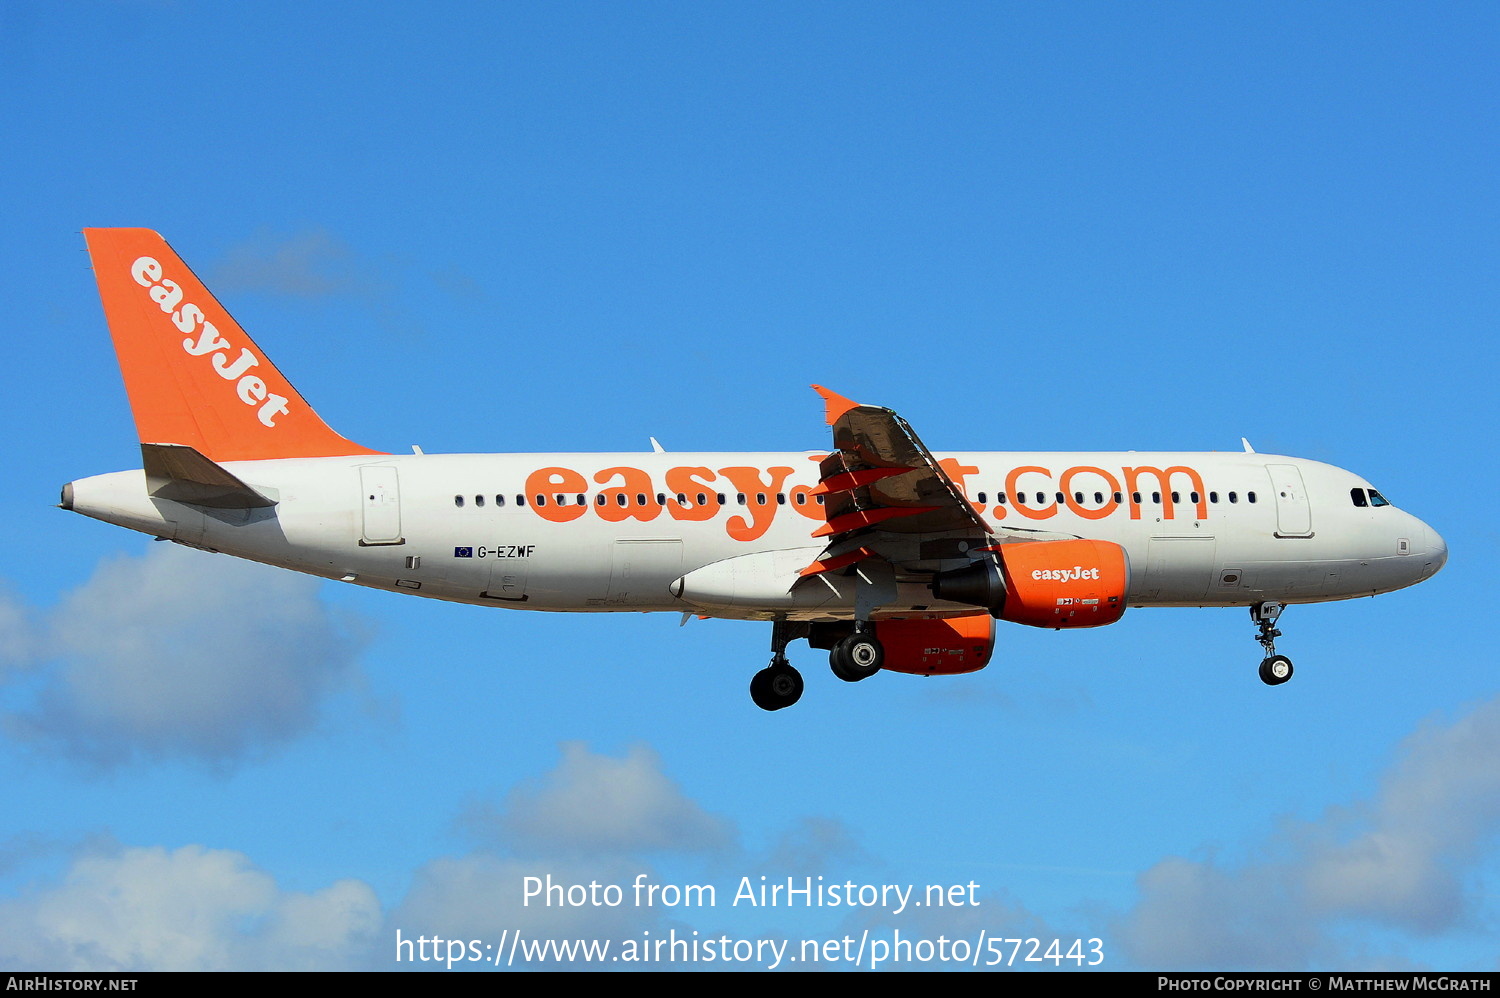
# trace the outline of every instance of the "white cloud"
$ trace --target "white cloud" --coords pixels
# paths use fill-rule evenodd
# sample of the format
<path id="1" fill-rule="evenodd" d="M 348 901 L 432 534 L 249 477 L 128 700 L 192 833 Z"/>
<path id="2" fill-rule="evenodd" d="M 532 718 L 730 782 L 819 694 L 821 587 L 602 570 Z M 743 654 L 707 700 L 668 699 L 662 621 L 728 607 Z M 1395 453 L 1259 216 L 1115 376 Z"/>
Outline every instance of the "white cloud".
<path id="1" fill-rule="evenodd" d="M 1470 913 L 1463 883 L 1465 871 L 1479 858 L 1482 849 L 1500 830 L 1500 699 L 1484 704 L 1450 725 L 1429 723 L 1404 743 L 1399 761 L 1385 777 L 1379 796 L 1367 814 L 1333 814 L 1326 822 L 1338 837 L 1309 846 L 1311 861 L 1307 883 L 1310 903 L 1325 911 L 1375 919 L 1409 931 L 1428 934 L 1454 927 Z"/>
<path id="2" fill-rule="evenodd" d="M 424 865 L 416 874 L 411 892 L 389 916 L 387 936 L 392 948 L 398 928 L 404 939 L 433 938 L 500 945 L 508 933 L 523 932 L 528 939 L 636 939 L 701 911 L 637 902 L 632 886 L 642 873 L 647 884 L 663 882 L 642 855 L 709 857 L 734 847 L 731 824 L 706 812 L 663 773 L 658 755 L 644 744 L 632 747 L 623 759 L 595 753 L 580 741 L 561 744 L 558 765 L 538 779 L 514 787 L 500 807 L 473 807 L 459 822 L 486 846 L 469 856 L 440 858 Z M 610 885 L 620 888 L 619 904 L 598 903 Z M 395 949 L 377 956 L 377 965 L 392 965 Z M 527 900 L 528 877 L 539 894 Z"/>
<path id="3" fill-rule="evenodd" d="M 1268 862 L 1239 869 L 1222 869 L 1216 862 L 1170 857 L 1151 867 L 1137 879 L 1141 900 L 1111 935 L 1139 965 L 1154 969 L 1198 968 L 1237 969 L 1273 968 L 1290 969 L 1307 967 L 1327 946 L 1303 899 L 1296 892 L 1296 879 L 1290 867 Z"/>
<path id="4" fill-rule="evenodd" d="M 367 258 L 325 230 L 313 230 L 284 236 L 264 231 L 228 249 L 220 262 L 210 272 L 206 284 L 221 296 L 251 291 L 309 299 L 343 296 L 359 301 L 373 312 L 376 321 L 388 332 L 406 336 L 422 334 L 422 324 L 400 304 L 400 287 L 384 275 L 394 265 Z M 460 286 L 450 279 L 441 283 L 445 290 L 457 294 Z M 398 265 L 407 283 L 411 278 L 411 267 Z"/>
<path id="5" fill-rule="evenodd" d="M 396 931 L 406 940 L 438 938 L 500 946 L 518 931 L 530 939 L 617 939 L 660 927 L 675 910 L 634 904 L 631 886 L 636 875 L 651 872 L 641 864 L 612 859 L 518 860 L 482 852 L 463 857 L 437 859 L 421 867 L 406 898 L 388 917 L 383 950 L 376 954 L 376 966 L 396 966 Z M 620 904 L 594 903 L 611 884 L 621 888 Z M 408 962 L 422 954 L 403 946 L 403 959 Z M 542 893 L 527 898 L 528 878 Z M 549 884 L 561 890 L 547 891 Z"/>
<path id="6" fill-rule="evenodd" d="M 1171 856 L 1139 877 L 1140 902 L 1117 924 L 1118 935 L 1137 963 L 1147 967 L 1297 968 L 1349 961 L 1355 957 L 1339 950 L 1340 928 L 1363 921 L 1422 936 L 1464 927 L 1472 915 L 1472 873 L 1500 829 L 1500 699 L 1483 704 L 1451 724 L 1429 723 L 1403 743 L 1373 802 L 1328 810 L 1318 821 L 1289 823 L 1270 837 L 1256 858 L 1239 865 Z"/>
<path id="7" fill-rule="evenodd" d="M 138 754 L 154 757 L 187 756 L 221 764 L 305 733 L 316 721 L 323 697 L 352 678 L 358 642 L 348 625 L 318 599 L 318 580 L 238 560 L 157 544 L 143 557 L 108 560 L 50 615 L 36 706 L 8 717 L 8 728 L 19 736 L 98 763 L 117 763 Z"/>
<path id="8" fill-rule="evenodd" d="M 380 908 L 372 890 L 363 883 L 345 879 L 311 895 L 285 891 L 240 853 L 191 845 L 172 851 L 157 847 L 89 853 L 75 859 L 60 884 L 19 899 L 0 902 L 0 963 L 13 967 L 78 970 L 338 969 L 358 965 L 368 953 L 380 924 Z"/>
<path id="9" fill-rule="evenodd" d="M 837 819 L 824 816 L 808 816 L 798 820 L 779 836 L 762 866 L 768 872 L 784 876 L 815 874 L 831 870 L 836 866 L 851 866 L 869 864 L 870 858 L 847 825 Z"/>
<path id="10" fill-rule="evenodd" d="M 8 592 L 0 589 L 0 679 L 4 679 L 10 669 L 27 666 L 35 659 L 38 639 L 37 630 L 28 607 Z"/>
<path id="11" fill-rule="evenodd" d="M 661 771 L 659 756 L 644 744 L 632 747 L 623 760 L 593 753 L 581 742 L 563 743 L 560 764 L 541 779 L 513 788 L 498 812 L 484 808 L 469 817 L 471 827 L 517 854 L 528 856 L 584 855 L 621 855 L 657 852 L 713 852 L 729 845 L 734 831 L 728 822 L 703 810 Z"/>
<path id="12" fill-rule="evenodd" d="M 458 955 L 468 956 L 471 939 L 495 946 L 517 930 L 530 939 L 635 939 L 700 911 L 638 903 L 630 887 L 640 873 L 651 883 L 663 882 L 637 854 L 659 852 L 698 856 L 731 843 L 729 825 L 702 810 L 662 773 L 658 756 L 642 745 L 621 759 L 592 753 L 580 743 L 568 743 L 556 768 L 510 794 L 505 811 L 469 821 L 528 852 L 523 859 L 482 850 L 467 856 L 436 858 L 417 869 L 406 898 L 384 915 L 367 883 L 344 879 L 310 895 L 284 891 L 241 853 L 188 846 L 172 852 L 158 848 L 87 850 L 75 858 L 60 885 L 32 889 L 24 898 L 0 902 L 0 965 L 70 969 L 398 969 L 397 931 L 414 944 L 400 948 L 408 966 L 436 966 L 416 961 L 422 939 L 455 940 Z M 619 904 L 601 904 L 591 884 L 620 886 Z M 526 898 L 527 877 L 536 878 L 536 897 Z"/>
<path id="13" fill-rule="evenodd" d="M 250 240 L 230 247 L 222 261 L 212 271 L 209 284 L 228 292 L 263 291 L 300 297 L 318 297 L 368 289 L 372 279 L 360 273 L 353 253 L 348 246 L 324 230 L 314 230 L 283 237 L 262 231 Z"/>

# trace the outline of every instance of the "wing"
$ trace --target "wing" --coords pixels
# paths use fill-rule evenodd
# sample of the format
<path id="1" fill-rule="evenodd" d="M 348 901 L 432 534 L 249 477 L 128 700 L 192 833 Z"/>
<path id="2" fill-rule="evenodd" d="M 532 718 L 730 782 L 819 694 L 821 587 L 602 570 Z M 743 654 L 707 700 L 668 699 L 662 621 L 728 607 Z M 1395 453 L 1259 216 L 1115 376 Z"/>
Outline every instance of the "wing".
<path id="1" fill-rule="evenodd" d="M 813 532 L 813 537 L 828 538 L 823 553 L 802 571 L 803 578 L 845 568 L 875 556 L 889 562 L 899 577 L 917 577 L 970 563 L 970 552 L 1010 541 L 1071 538 L 1075 535 L 1010 528 L 993 529 L 967 499 L 902 417 L 888 408 L 858 404 L 820 386 L 813 386 L 825 401 L 827 422 L 833 433 L 833 451 L 820 463 L 821 481 L 813 491 L 823 496 L 825 523 Z"/>

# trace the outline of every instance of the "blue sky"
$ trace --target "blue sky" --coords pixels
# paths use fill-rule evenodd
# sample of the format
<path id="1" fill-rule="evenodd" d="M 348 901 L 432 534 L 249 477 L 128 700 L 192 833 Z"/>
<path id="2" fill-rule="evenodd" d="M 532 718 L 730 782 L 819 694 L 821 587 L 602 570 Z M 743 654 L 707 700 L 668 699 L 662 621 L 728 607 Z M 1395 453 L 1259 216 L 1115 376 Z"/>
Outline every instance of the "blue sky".
<path id="1" fill-rule="evenodd" d="M 671 931 L 816 940 L 872 932 L 1101 939 L 1107 968 L 1496 968 L 1500 707 L 1485 567 L 1496 559 L 1493 510 L 1500 13 L 1492 5 L 888 4 L 254 4 L 114 2 L 0 7 L 0 166 L 7 206 L 0 293 L 8 309 L 9 557 L 0 579 L 0 965 L 35 968 L 394 967 L 395 932 L 497 940 L 502 932 L 622 939 Z M 805 644 L 791 650 L 809 685 L 796 709 L 763 715 L 744 689 L 768 656 L 766 626 L 668 617 L 531 615 L 438 604 L 321 583 L 176 548 L 50 508 L 62 482 L 137 464 L 135 439 L 79 229 L 118 225 L 160 230 L 338 431 L 377 449 L 440 452 L 649 450 L 809 450 L 826 443 L 814 382 L 903 413 L 932 450 L 1236 450 L 1240 443 L 1349 467 L 1445 535 L 1451 562 L 1432 582 L 1373 600 L 1290 609 L 1281 622 L 1297 679 L 1274 691 L 1258 683 L 1252 630 L 1242 610 L 1140 610 L 1097 632 L 1061 634 L 1002 626 L 993 665 L 971 678 L 837 683 Z M 977 909 L 907 913 L 730 907 L 734 884 L 760 875 L 916 885 L 978 882 Z M 721 903 L 701 910 L 523 908 L 525 875 L 627 883 L 642 872 L 660 883 L 714 883 Z"/>

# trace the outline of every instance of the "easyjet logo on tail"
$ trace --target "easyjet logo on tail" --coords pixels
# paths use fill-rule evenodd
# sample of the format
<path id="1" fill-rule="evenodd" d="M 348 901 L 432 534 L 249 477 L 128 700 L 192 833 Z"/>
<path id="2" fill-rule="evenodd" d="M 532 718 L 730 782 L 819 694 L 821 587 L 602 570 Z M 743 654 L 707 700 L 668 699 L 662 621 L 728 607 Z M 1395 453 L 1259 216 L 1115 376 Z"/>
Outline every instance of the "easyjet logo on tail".
<path id="1" fill-rule="evenodd" d="M 130 267 L 131 276 L 137 284 L 148 290 L 148 295 L 179 331 L 188 335 L 182 342 L 182 349 L 191 356 L 205 358 L 221 378 L 235 384 L 235 393 L 244 405 L 258 407 L 257 417 L 263 425 L 274 428 L 276 417 L 289 411 L 286 397 L 269 391 L 266 381 L 250 372 L 262 362 L 249 347 L 241 347 L 236 356 L 234 347 L 207 318 L 199 305 L 183 301 L 184 293 L 176 282 L 165 277 L 161 262 L 149 256 L 140 256 Z"/>

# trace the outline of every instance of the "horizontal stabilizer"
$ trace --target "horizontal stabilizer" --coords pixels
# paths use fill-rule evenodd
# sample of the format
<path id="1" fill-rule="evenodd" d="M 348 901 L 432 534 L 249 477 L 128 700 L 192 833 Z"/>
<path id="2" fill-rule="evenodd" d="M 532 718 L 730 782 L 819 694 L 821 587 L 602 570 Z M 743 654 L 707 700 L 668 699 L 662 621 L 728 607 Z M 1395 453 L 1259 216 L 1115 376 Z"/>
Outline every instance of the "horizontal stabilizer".
<path id="1" fill-rule="evenodd" d="M 212 461 L 194 448 L 185 445 L 142 443 L 141 448 L 149 494 L 153 497 L 184 503 L 220 509 L 247 509 L 275 506 L 276 502 L 242 481 L 226 469 Z"/>

